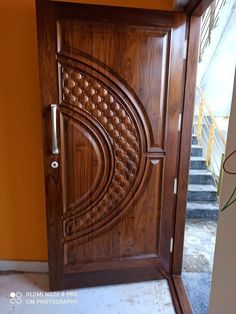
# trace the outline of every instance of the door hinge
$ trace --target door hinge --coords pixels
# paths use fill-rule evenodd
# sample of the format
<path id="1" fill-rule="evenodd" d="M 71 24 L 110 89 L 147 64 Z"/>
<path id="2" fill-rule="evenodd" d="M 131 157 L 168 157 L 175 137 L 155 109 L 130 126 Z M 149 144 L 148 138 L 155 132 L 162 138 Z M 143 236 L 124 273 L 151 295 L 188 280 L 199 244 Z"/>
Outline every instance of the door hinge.
<path id="1" fill-rule="evenodd" d="M 177 194 L 177 186 L 178 182 L 176 177 L 174 180 L 174 194 Z"/>
<path id="2" fill-rule="evenodd" d="M 185 60 L 187 57 L 188 43 L 187 39 L 186 41 L 185 39 L 184 44 L 183 58 Z"/>
<path id="3" fill-rule="evenodd" d="M 174 252 L 173 251 L 173 244 L 174 240 L 173 242 L 173 237 L 171 237 L 170 242 L 170 253 Z"/>
<path id="4" fill-rule="evenodd" d="M 178 131 L 182 130 L 181 129 L 182 121 L 182 115 L 180 112 L 179 116 L 178 125 Z"/>

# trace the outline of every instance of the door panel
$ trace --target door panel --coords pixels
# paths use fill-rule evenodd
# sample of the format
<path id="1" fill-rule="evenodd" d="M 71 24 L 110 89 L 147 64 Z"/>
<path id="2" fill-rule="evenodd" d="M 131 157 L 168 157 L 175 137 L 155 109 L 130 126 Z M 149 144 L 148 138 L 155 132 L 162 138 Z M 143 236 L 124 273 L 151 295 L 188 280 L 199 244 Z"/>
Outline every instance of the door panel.
<path id="1" fill-rule="evenodd" d="M 167 76 L 168 70 L 167 57 L 169 49 L 170 34 L 170 30 L 163 30 L 159 28 L 154 28 L 142 26 L 124 26 L 120 25 L 118 29 L 117 24 L 91 23 L 67 20 L 63 20 L 58 23 L 58 33 L 60 34 L 59 49 L 59 53 L 78 58 L 78 55 L 82 55 L 91 64 L 95 63 L 101 65 L 104 69 L 105 74 L 109 76 L 112 73 L 119 81 L 123 81 L 125 86 L 129 87 L 131 91 L 137 95 L 139 99 L 145 107 L 145 111 L 148 116 L 146 123 L 150 123 L 148 132 L 149 140 L 149 150 L 159 147 L 163 149 L 164 138 L 164 126 L 165 112 L 164 99 L 166 91 Z"/>
<path id="2" fill-rule="evenodd" d="M 56 289 L 162 278 L 168 277 L 171 259 L 170 244 L 173 233 L 172 225 L 174 202 L 174 179 L 176 172 L 178 149 L 178 120 L 181 104 L 183 73 L 183 49 L 180 43 L 184 41 L 185 31 L 185 18 L 183 14 L 124 9 L 55 3 L 44 1 L 38 4 L 38 17 L 41 75 L 43 117 L 45 136 L 45 161 L 48 225 L 50 280 L 51 289 Z M 50 115 L 47 108 L 52 102 L 57 103 L 59 124 L 57 128 L 60 154 L 56 157 L 50 152 L 51 136 Z M 59 168 L 50 169 L 51 160 L 58 160 Z M 119 17 L 120 21 L 113 19 L 109 13 L 109 9 Z"/>

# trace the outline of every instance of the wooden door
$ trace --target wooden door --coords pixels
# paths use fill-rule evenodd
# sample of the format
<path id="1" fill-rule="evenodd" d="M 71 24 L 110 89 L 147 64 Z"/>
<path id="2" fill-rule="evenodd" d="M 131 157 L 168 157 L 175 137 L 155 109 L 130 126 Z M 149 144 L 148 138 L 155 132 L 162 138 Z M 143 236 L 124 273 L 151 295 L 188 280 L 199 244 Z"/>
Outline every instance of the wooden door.
<path id="1" fill-rule="evenodd" d="M 58 289 L 155 279 L 168 278 L 170 271 L 174 208 L 176 187 L 175 180 L 178 159 L 179 117 L 182 107 L 183 67 L 185 31 L 185 14 L 179 13 L 82 5 L 40 0 L 37 3 L 37 11 L 43 123 L 48 234 L 50 285 L 51 289 Z"/>

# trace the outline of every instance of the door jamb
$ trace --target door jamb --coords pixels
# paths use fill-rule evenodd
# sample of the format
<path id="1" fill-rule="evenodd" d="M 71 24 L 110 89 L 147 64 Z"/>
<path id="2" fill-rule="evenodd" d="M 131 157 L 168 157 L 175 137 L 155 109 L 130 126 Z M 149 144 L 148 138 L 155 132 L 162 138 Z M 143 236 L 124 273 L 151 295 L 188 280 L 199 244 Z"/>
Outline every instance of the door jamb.
<path id="1" fill-rule="evenodd" d="M 200 35 L 201 19 L 202 14 L 203 14 L 213 1 L 214 0 L 200 0 L 202 1 L 191 0 L 185 8 L 185 10 L 189 16 L 189 24 L 187 38 L 188 45 L 186 62 L 184 91 L 182 119 L 182 129 L 180 141 L 178 177 L 178 190 L 176 199 L 175 210 L 174 239 L 174 244 L 172 258 L 171 282 L 169 284 L 175 309 L 177 314 L 191 314 L 193 313 L 181 275 L 182 273 L 182 265 L 184 241 L 185 223 L 185 219 L 187 200 L 188 181 L 190 160 L 191 151 L 192 131 L 195 96 L 198 59 Z"/>
<path id="2" fill-rule="evenodd" d="M 175 211 L 174 240 L 174 244 L 172 258 L 172 275 L 171 277 L 173 289 L 170 284 L 170 289 L 175 307 L 176 313 L 180 314 L 192 314 L 193 312 L 181 277 L 184 241 L 185 223 L 185 218 L 187 199 L 188 182 L 192 134 L 192 129 L 194 106 L 196 84 L 197 64 L 201 17 L 190 16 L 189 20 L 188 35 L 188 49 L 186 61 L 184 95 L 182 118 L 182 129 L 180 141 L 178 176 L 178 190 L 176 198 Z M 176 305 L 175 299 L 177 299 L 178 304 Z"/>

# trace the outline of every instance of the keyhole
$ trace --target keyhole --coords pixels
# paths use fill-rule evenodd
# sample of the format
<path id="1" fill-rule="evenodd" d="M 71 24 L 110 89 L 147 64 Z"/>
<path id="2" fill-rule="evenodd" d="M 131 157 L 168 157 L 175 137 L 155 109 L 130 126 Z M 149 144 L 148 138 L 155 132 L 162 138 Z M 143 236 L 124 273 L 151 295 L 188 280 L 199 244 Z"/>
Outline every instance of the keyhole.
<path id="1" fill-rule="evenodd" d="M 51 167 L 55 169 L 56 168 L 58 168 L 58 164 L 59 165 L 57 161 L 53 161 L 51 164 Z"/>

